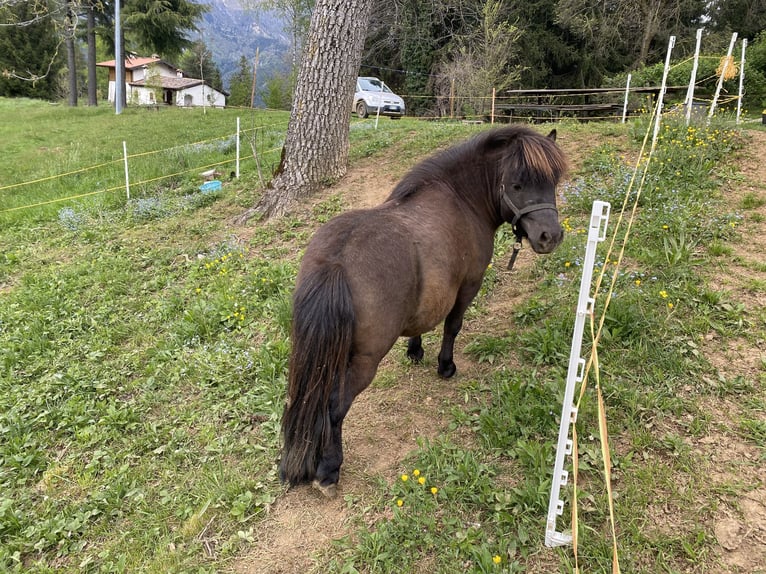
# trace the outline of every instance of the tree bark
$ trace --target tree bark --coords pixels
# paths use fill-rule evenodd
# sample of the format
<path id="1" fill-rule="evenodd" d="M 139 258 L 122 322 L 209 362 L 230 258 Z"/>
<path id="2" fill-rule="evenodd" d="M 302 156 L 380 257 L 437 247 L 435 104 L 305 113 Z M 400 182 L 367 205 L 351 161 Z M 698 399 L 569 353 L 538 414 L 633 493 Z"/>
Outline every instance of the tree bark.
<path id="1" fill-rule="evenodd" d="M 87 63 L 88 85 L 88 106 L 98 106 L 97 95 L 96 52 L 95 17 L 95 4 L 92 2 L 87 5 Z"/>
<path id="2" fill-rule="evenodd" d="M 78 95 L 77 94 L 77 77 L 76 66 L 75 43 L 75 30 L 76 18 L 70 0 L 66 0 L 67 9 L 65 21 L 65 42 L 67 55 L 68 75 L 68 105 L 73 107 L 77 106 Z"/>
<path id="3" fill-rule="evenodd" d="M 326 184 L 337 180 L 347 173 L 349 124 L 355 83 L 359 69 L 372 0 L 317 0 L 302 58 L 281 162 L 269 187 L 253 211 L 266 217 L 283 215 L 294 201 L 309 196 Z M 244 219 L 255 213 L 244 214 Z"/>

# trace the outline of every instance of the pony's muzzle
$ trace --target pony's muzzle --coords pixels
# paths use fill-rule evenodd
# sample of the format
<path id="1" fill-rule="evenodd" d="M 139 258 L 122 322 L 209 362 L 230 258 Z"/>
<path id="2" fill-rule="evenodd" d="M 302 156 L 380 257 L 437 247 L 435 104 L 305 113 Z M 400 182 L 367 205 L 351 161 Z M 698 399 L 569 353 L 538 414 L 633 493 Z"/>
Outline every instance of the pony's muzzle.
<path id="1" fill-rule="evenodd" d="M 543 230 L 538 233 L 527 233 L 527 237 L 531 246 L 536 253 L 543 254 L 550 253 L 562 242 L 564 233 L 563 229 L 559 224 L 555 228 Z"/>

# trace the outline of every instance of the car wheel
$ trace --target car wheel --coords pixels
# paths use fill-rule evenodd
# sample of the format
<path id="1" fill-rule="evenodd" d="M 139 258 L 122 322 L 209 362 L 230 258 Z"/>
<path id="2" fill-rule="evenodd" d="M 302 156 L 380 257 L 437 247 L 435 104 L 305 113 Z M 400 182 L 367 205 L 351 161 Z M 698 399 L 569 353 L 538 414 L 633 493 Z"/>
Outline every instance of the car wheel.
<path id="1" fill-rule="evenodd" d="M 364 101 L 362 100 L 361 100 L 357 103 L 356 110 L 358 117 L 363 119 L 368 117 L 368 113 L 366 105 Z"/>

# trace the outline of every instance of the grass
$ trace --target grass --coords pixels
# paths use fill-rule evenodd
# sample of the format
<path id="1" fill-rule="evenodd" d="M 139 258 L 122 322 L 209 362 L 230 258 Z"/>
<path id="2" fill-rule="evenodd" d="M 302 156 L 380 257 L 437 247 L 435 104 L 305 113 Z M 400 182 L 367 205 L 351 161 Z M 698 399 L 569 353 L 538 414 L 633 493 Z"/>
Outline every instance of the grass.
<path id="1" fill-rule="evenodd" d="M 12 154 L 0 181 L 21 182 L 119 158 L 123 139 L 138 151 L 177 150 L 158 163 L 190 168 L 174 186 L 163 180 L 142 187 L 133 199 L 87 199 L 6 213 L 0 233 L 0 570 L 23 572 L 221 572 L 256 539 L 254 534 L 271 505 L 284 493 L 275 471 L 289 347 L 290 296 L 301 250 L 316 226 L 346 208 L 337 194 L 282 219 L 234 231 L 227 222 L 258 197 L 254 164 L 243 166 L 243 178 L 210 195 L 197 191 L 196 171 L 211 158 L 185 145 L 230 133 L 233 114 L 130 110 L 116 118 L 107 108 L 70 110 L 36 102 L 0 100 L 0 112 L 16 104 L 17 122 L 0 127 Z M 712 423 L 697 399 L 737 400 L 739 409 L 729 431 L 764 452 L 763 379 L 718 375 L 701 350 L 700 336 L 712 332 L 721 339 L 756 336 L 748 310 L 704 279 L 704 264 L 727 255 L 726 243 L 738 236 L 740 216 L 724 209 L 715 174 L 737 146 L 737 136 L 719 126 L 693 132 L 673 123 L 663 132 L 658 171 L 652 171 L 607 317 L 600 355 L 608 402 L 623 571 L 683 571 L 709 559 L 715 543 L 710 525 L 717 500 L 735 500 L 741 485 L 726 492 L 706 480 L 705 461 L 684 439 L 708 433 Z M 482 368 L 474 379 L 460 383 L 464 402 L 454 405 L 444 433 L 413 451 L 397 477 L 385 477 L 359 517 L 360 529 L 339 540 L 318 569 L 328 572 L 523 572 L 539 567 L 556 432 L 590 204 L 594 198 L 620 202 L 628 172 L 621 156 L 636 146 L 624 126 L 563 126 L 563 130 L 621 139 L 591 152 L 564 195 L 565 244 L 526 272 L 536 291 L 515 309 L 509 330 L 474 335 L 465 350 Z M 593 396 L 589 392 L 580 412 L 581 563 L 589 573 L 610 569 L 610 554 Z M 394 145 L 402 164 L 477 131 L 474 126 L 407 121 L 372 123 L 353 121 L 351 162 L 384 154 Z M 52 195 L 25 186 L 0 206 L 25 205 Z M 568 570 L 573 561 L 570 549 L 560 549 L 538 571 Z M 480 317 L 498 279 L 493 268 L 471 315 Z M 676 517 L 666 530 L 651 528 L 647 518 L 671 508 Z M 94 183 L 75 176 L 65 194 L 87 193 Z M 497 253 L 508 253 L 514 237 L 498 235 Z M 41 146 L 57 151 L 44 166 L 37 160 Z M 278 128 L 270 128 L 262 147 L 279 140 Z M 760 200 L 745 197 L 742 209 L 757 209 Z M 243 124 L 273 121 L 256 113 Z M 676 167 L 692 163 L 696 179 Z M 375 385 L 394 386 L 388 372 Z M 600 251 L 597 267 L 613 268 Z M 509 356 L 521 363 L 517 370 L 507 366 Z M 122 165 L 110 168 L 118 180 Z"/>
<path id="2" fill-rule="evenodd" d="M 123 142 L 127 148 L 130 192 L 139 213 L 160 208 L 140 203 L 142 198 L 156 199 L 158 190 L 187 194 L 197 190 L 200 172 L 215 168 L 226 178 L 235 167 L 235 140 L 238 116 L 242 133 L 241 170 L 255 169 L 251 142 L 262 155 L 261 162 L 264 169 L 277 164 L 287 121 L 287 113 L 230 109 L 193 110 L 171 108 L 155 111 L 128 107 L 119 116 L 108 106 L 71 108 L 52 105 L 43 106 L 31 100 L 0 98 L 0 115 L 17 120 L 4 122 L 0 129 L 6 156 L 0 168 L 0 223 L 11 224 L 18 220 L 45 220 L 61 208 L 63 197 L 84 196 L 77 204 L 110 210 L 127 203 Z M 18 209 L 42 203 L 36 209 Z"/>

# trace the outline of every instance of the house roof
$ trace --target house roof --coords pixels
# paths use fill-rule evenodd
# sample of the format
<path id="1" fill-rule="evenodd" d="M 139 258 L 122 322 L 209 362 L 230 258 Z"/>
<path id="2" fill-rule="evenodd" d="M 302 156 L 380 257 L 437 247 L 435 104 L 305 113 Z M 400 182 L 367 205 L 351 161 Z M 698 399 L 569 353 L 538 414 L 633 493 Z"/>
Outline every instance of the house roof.
<path id="1" fill-rule="evenodd" d="M 171 68 L 175 69 L 175 66 L 163 61 L 160 57 L 135 57 L 133 58 L 126 58 L 124 65 L 126 70 L 131 70 L 157 63 L 162 63 Z M 116 60 L 113 59 L 108 61 L 100 62 L 96 64 L 98 66 L 112 68 L 116 68 Z"/>
<path id="2" fill-rule="evenodd" d="M 168 77 L 160 76 L 153 79 L 155 80 L 159 80 L 161 87 L 165 89 L 176 90 L 184 89 L 205 83 L 200 79 L 188 78 Z M 137 87 L 149 87 L 152 82 L 148 84 L 144 78 L 130 83 L 129 85 Z"/>

